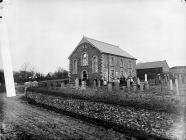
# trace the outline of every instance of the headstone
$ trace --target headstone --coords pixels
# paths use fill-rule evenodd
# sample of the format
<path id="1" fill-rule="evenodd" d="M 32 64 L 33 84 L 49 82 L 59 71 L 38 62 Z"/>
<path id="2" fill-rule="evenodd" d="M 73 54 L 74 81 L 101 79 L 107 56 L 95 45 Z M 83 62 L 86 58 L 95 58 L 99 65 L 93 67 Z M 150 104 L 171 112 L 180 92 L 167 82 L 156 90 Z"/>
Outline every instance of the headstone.
<path id="1" fill-rule="evenodd" d="M 122 86 L 123 90 L 125 91 L 126 90 L 126 86 Z"/>
<path id="2" fill-rule="evenodd" d="M 147 81 L 145 84 L 145 89 L 148 90 L 149 89 L 149 85 Z"/>
<path id="3" fill-rule="evenodd" d="M 64 82 L 61 83 L 61 88 L 64 88 L 65 86 Z"/>
<path id="4" fill-rule="evenodd" d="M 166 84 L 168 80 L 168 76 L 166 74 L 165 78 L 165 82 Z"/>
<path id="5" fill-rule="evenodd" d="M 143 84 L 141 82 L 140 84 L 140 91 L 144 91 L 143 88 Z"/>
<path id="6" fill-rule="evenodd" d="M 147 82 L 147 74 L 145 74 L 145 82 Z"/>
<path id="7" fill-rule="evenodd" d="M 105 79 L 104 81 L 104 86 L 108 85 L 107 84 L 107 81 Z"/>
<path id="8" fill-rule="evenodd" d="M 178 79 L 175 79 L 176 91 L 176 95 L 179 95 L 179 91 L 178 84 Z"/>
<path id="9" fill-rule="evenodd" d="M 93 86 L 96 87 L 96 80 L 93 80 Z"/>
<path id="10" fill-rule="evenodd" d="M 85 90 L 86 89 L 86 85 L 85 81 L 82 81 L 82 83 L 81 90 Z"/>
<path id="11" fill-rule="evenodd" d="M 173 86 L 172 79 L 170 79 L 170 90 L 173 90 Z"/>
<path id="12" fill-rule="evenodd" d="M 140 80 L 138 76 L 137 80 L 137 84 L 140 85 Z"/>
<path id="13" fill-rule="evenodd" d="M 75 88 L 78 89 L 79 89 L 79 79 L 77 77 L 75 80 Z"/>
<path id="14" fill-rule="evenodd" d="M 119 83 L 117 79 L 115 82 L 115 86 L 116 90 L 119 90 Z"/>
<path id="15" fill-rule="evenodd" d="M 179 75 L 179 83 L 181 86 L 182 82 L 182 77 L 180 73 Z"/>
<path id="16" fill-rule="evenodd" d="M 98 87 L 102 86 L 101 85 L 101 81 L 99 79 L 98 81 Z"/>
<path id="17" fill-rule="evenodd" d="M 136 91 L 137 89 L 137 85 L 135 84 L 133 84 L 133 90 Z"/>
<path id="18" fill-rule="evenodd" d="M 130 79 L 128 79 L 127 82 L 127 89 L 130 90 Z"/>
<path id="19" fill-rule="evenodd" d="M 112 83 L 108 83 L 108 91 L 111 92 L 112 90 Z"/>

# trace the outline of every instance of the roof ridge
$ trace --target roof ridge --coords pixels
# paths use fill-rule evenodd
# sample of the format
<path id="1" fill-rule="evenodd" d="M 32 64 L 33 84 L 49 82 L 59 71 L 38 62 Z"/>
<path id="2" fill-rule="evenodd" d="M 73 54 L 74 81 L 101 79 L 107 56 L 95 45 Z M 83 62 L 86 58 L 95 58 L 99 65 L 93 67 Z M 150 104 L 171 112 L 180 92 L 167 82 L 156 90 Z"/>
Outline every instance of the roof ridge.
<path id="1" fill-rule="evenodd" d="M 111 45 L 115 47 L 118 47 L 119 49 L 119 46 L 115 45 L 105 42 L 91 38 L 89 37 L 84 36 L 82 37 L 86 38 L 96 41 L 100 42 Z"/>
<path id="2" fill-rule="evenodd" d="M 154 61 L 142 62 L 136 64 L 150 63 L 163 62 L 165 62 L 165 60 L 161 60 L 163 61 Z"/>

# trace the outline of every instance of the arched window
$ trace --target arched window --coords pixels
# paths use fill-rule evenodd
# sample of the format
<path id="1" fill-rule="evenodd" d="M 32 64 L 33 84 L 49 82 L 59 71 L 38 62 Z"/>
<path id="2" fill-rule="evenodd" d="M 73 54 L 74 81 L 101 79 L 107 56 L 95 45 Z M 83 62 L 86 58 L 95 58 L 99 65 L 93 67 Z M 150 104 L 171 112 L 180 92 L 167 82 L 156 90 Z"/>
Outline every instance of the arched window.
<path id="1" fill-rule="evenodd" d="M 92 59 L 92 73 L 97 73 L 98 71 L 98 60 L 97 56 L 93 56 Z"/>
<path id="2" fill-rule="evenodd" d="M 77 74 L 77 60 L 73 60 L 73 74 Z"/>
<path id="3" fill-rule="evenodd" d="M 87 53 L 83 53 L 82 56 L 82 66 L 87 66 L 88 64 L 88 57 Z"/>

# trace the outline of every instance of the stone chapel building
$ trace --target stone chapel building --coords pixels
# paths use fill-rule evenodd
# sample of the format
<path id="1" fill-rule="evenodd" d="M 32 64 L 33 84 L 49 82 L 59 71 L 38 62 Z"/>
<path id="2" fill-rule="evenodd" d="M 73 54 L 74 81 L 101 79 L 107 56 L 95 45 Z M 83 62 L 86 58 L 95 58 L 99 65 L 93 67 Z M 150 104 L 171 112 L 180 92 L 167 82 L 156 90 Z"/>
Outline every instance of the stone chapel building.
<path id="1" fill-rule="evenodd" d="M 110 82 L 113 82 L 115 78 L 116 79 L 123 77 L 127 78 L 136 76 L 136 60 L 138 60 L 131 55 L 117 46 L 100 41 L 86 37 L 83 37 L 72 53 L 70 54 L 69 59 L 70 63 L 69 64 L 69 69 L 70 83 L 74 83 L 77 78 L 82 81 L 87 81 L 92 84 L 94 80 L 98 81 L 99 80 Z"/>

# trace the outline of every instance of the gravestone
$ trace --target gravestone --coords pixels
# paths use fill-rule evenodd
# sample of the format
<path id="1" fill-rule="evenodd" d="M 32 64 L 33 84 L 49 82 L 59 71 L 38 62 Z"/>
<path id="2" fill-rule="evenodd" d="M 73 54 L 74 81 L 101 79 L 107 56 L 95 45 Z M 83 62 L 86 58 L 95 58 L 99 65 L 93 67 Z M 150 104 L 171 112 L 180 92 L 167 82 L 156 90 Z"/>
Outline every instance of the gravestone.
<path id="1" fill-rule="evenodd" d="M 136 91 L 137 90 L 137 86 L 134 82 L 133 86 L 133 90 Z"/>
<path id="2" fill-rule="evenodd" d="M 119 90 L 119 83 L 117 79 L 114 84 L 115 84 L 116 91 L 117 90 Z"/>
<path id="3" fill-rule="evenodd" d="M 126 86 L 122 86 L 123 90 L 125 91 L 126 90 Z"/>
<path id="4" fill-rule="evenodd" d="M 108 85 L 107 84 L 107 81 L 105 79 L 104 81 L 104 86 Z"/>
<path id="5" fill-rule="evenodd" d="M 96 87 L 96 80 L 93 80 L 93 86 Z"/>
<path id="6" fill-rule="evenodd" d="M 141 82 L 140 84 L 140 91 L 144 91 L 143 86 L 144 86 Z"/>
<path id="7" fill-rule="evenodd" d="M 173 86 L 172 79 L 169 80 L 170 84 L 170 90 L 173 90 Z"/>
<path id="8" fill-rule="evenodd" d="M 61 88 L 64 88 L 65 86 L 64 82 L 61 83 Z"/>
<path id="9" fill-rule="evenodd" d="M 75 80 L 75 88 L 78 89 L 79 89 L 79 79 L 77 77 Z"/>
<path id="10" fill-rule="evenodd" d="M 127 89 L 130 90 L 130 79 L 128 79 L 127 82 Z"/>
<path id="11" fill-rule="evenodd" d="M 138 76 L 137 80 L 137 84 L 140 85 L 140 80 Z"/>
<path id="12" fill-rule="evenodd" d="M 98 87 L 102 86 L 101 85 L 101 81 L 99 79 L 98 81 Z"/>
<path id="13" fill-rule="evenodd" d="M 182 83 L 182 77 L 180 73 L 179 75 L 179 85 L 183 84 Z"/>
<path id="14" fill-rule="evenodd" d="M 108 83 L 108 91 L 111 92 L 112 90 L 112 83 Z"/>
<path id="15" fill-rule="evenodd" d="M 145 89 L 148 90 L 149 89 L 149 85 L 147 80 L 145 83 Z"/>
<path id="16" fill-rule="evenodd" d="M 85 81 L 82 81 L 82 83 L 81 90 L 85 90 L 86 89 L 86 85 Z"/>
<path id="17" fill-rule="evenodd" d="M 178 79 L 175 79 L 176 92 L 176 95 L 179 95 L 179 91 L 178 84 Z"/>

